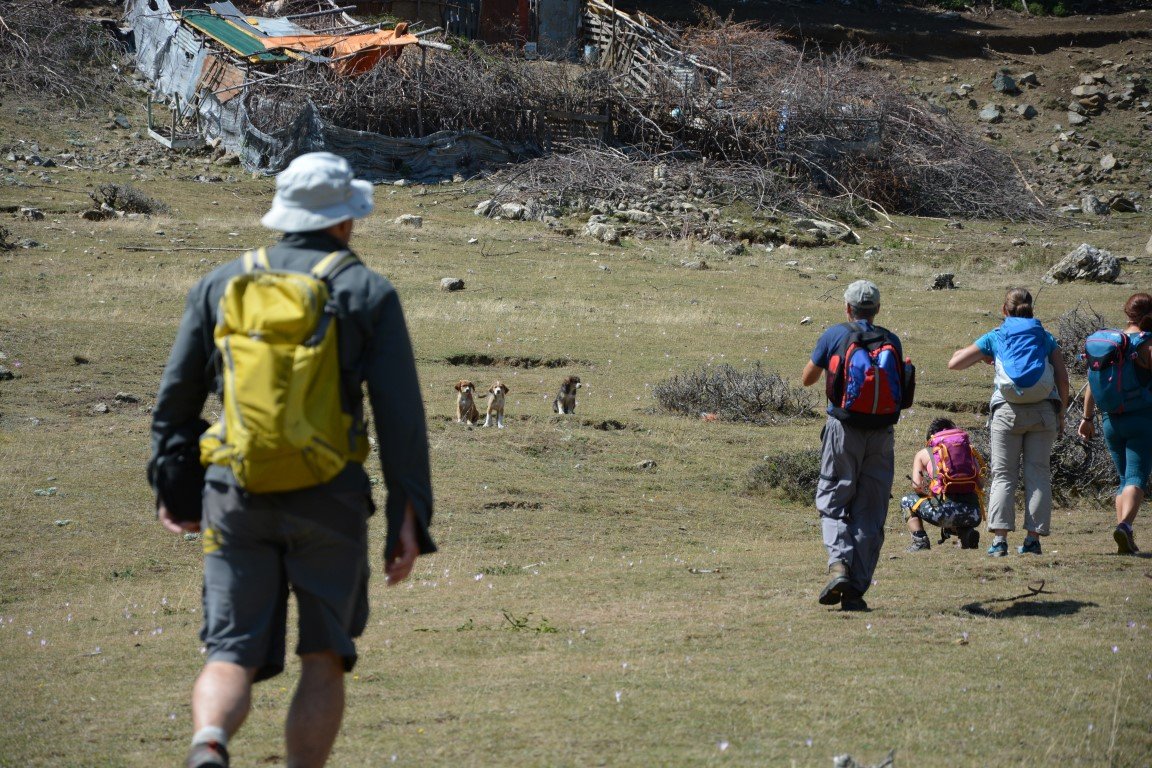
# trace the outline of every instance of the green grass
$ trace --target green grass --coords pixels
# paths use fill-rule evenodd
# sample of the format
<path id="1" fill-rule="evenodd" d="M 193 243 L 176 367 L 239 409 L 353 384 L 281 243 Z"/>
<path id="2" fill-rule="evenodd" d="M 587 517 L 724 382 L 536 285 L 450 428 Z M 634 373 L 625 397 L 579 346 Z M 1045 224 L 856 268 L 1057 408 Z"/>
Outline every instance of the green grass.
<path id="1" fill-rule="evenodd" d="M 993 326 L 1005 286 L 1038 282 L 1046 267 L 1084 240 L 1124 255 L 1142 253 L 1148 217 L 1115 217 L 1093 230 L 970 222 L 957 231 L 942 221 L 899 219 L 860 229 L 861 246 L 748 253 L 731 259 L 706 243 L 629 243 L 619 249 L 556 234 L 537 224 L 491 222 L 470 215 L 481 191 L 461 188 L 377 188 L 378 214 L 357 225 L 354 246 L 400 290 L 416 348 L 428 415 L 441 553 L 420 559 L 412 580 L 392 590 L 372 580 L 372 616 L 349 687 L 349 708 L 332 765 L 546 765 L 827 765 L 837 753 L 875 764 L 894 748 L 898 765 L 1147 765 L 1152 759 L 1149 559 L 1111 556 L 1110 511 L 1092 507 L 1058 509 L 1043 558 L 998 560 L 942 546 L 914 558 L 894 507 L 868 615 L 845 615 L 817 606 L 825 557 L 811 506 L 745 490 L 749 470 L 771 454 L 816 445 L 820 420 L 761 427 L 667 415 L 656 410 L 651 387 L 671 376 L 723 361 L 741 369 L 755 361 L 795 382 L 821 328 L 842 320 L 842 286 L 859 276 L 873 277 L 884 293 L 881 321 L 901 334 L 919 369 L 919 400 L 978 404 L 988 396 L 988 370 L 946 371 L 947 356 Z M 188 691 L 198 668 L 200 569 L 197 544 L 164 533 L 154 521 L 144 474 L 152 399 L 189 285 L 240 248 L 269 241 L 257 222 L 271 198 L 270 179 L 195 185 L 144 168 L 149 180 L 126 172 L 59 170 L 45 187 L 0 186 L 0 204 L 37 205 L 49 213 L 43 222 L 5 222 L 44 247 L 0 253 L 0 353 L 21 378 L 0 383 L 0 717 L 0 766 L 153 766 L 181 760 L 190 731 Z M 292 662 L 284 676 L 258 686 L 252 715 L 232 747 L 239 765 L 283 763 L 281 722 L 298 669 Z M 172 207 L 170 215 L 145 221 L 81 222 L 86 184 L 125 182 Z M 453 381 L 502 379 L 511 389 L 506 430 L 465 429 L 453 422 Z M 1113 318 L 1134 287 L 1070 285 L 1039 289 L 1039 314 L 1049 322 L 1084 299 Z M 57 126 L 42 113 L 18 115 L 5 104 L 2 143 L 42 131 L 42 146 L 63 149 L 65 129 L 90 142 L 107 135 L 83 122 Z M 897 428 L 899 478 L 934 411 L 918 405 Z M 549 404 L 560 378 L 570 373 L 585 381 L 575 417 L 553 416 Z M 452 365 L 456 355 L 572 360 L 561 368 Z M 960 291 L 934 294 L 923 288 L 938 271 L 955 271 Z M 1125 264 L 1125 280 L 1144 287 L 1150 274 L 1144 260 Z M 404 212 L 424 215 L 423 230 L 400 229 L 389 221 Z M 467 280 L 465 292 L 446 294 L 436 288 L 447 274 Z M 221 251 L 130 251 L 126 246 L 217 248 Z M 706 257 L 713 269 L 690 272 L 679 265 L 689 257 Z M 371 546 L 382 549 L 384 529 L 375 521 Z M 140 403 L 115 403 L 118 391 L 138 396 Z"/>

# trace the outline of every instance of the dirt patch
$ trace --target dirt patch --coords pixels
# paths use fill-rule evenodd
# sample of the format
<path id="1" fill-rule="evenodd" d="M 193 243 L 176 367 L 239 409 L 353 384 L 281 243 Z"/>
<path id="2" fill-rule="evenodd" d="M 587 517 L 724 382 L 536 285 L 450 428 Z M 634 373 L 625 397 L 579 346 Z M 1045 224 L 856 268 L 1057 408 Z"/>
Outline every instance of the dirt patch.
<path id="1" fill-rule="evenodd" d="M 574 365 L 583 366 L 590 366 L 592 362 L 585 360 L 578 360 L 570 358 L 545 358 L 518 356 L 510 356 L 498 357 L 480 353 L 455 354 L 444 358 L 445 363 L 455 366 L 509 367 L 530 369 L 535 368 L 561 368 Z"/>
<path id="2" fill-rule="evenodd" d="M 487 510 L 494 509 L 519 509 L 538 510 L 543 508 L 543 504 L 539 502 L 501 500 L 503 501 L 491 502 L 485 503 L 482 508 Z"/>

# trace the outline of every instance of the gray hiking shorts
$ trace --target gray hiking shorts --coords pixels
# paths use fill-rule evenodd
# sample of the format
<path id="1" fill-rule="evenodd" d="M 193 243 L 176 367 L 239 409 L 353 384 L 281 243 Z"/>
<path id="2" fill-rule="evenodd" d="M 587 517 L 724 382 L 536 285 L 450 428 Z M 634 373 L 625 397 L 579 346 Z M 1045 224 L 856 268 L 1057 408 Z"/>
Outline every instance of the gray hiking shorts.
<path id="1" fill-rule="evenodd" d="M 326 485 L 287 493 L 248 494 L 229 484 L 210 482 L 205 485 L 203 529 L 204 571 L 202 641 L 206 644 L 207 660 L 229 662 L 256 670 L 256 681 L 278 675 L 284 667 L 289 590 L 296 596 L 299 629 L 296 654 L 332 651 L 343 657 L 346 671 L 354 666 L 357 656 L 353 639 L 362 633 L 368 618 L 367 584 L 369 575 L 367 551 L 367 520 L 373 509 L 369 491 L 331 491 Z"/>

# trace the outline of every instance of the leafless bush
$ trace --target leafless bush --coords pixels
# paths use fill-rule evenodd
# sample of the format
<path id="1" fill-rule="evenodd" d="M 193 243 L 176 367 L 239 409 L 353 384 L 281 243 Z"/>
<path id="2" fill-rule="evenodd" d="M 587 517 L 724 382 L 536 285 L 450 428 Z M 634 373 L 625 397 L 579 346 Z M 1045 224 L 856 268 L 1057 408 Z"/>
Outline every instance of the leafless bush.
<path id="1" fill-rule="evenodd" d="M 820 449 L 808 449 L 789 453 L 781 453 L 766 457 L 764 461 L 756 465 L 749 471 L 745 484 L 745 491 L 753 493 L 763 493 L 770 489 L 778 489 L 786 500 L 800 502 L 812 502 L 815 496 L 820 473 Z"/>
<path id="2" fill-rule="evenodd" d="M 654 394 L 660 407 L 668 411 L 692 415 L 711 414 L 720 419 L 762 424 L 775 422 L 783 418 L 813 416 L 813 398 L 806 389 L 789 384 L 777 374 L 766 372 L 758 362 L 747 370 L 738 370 L 727 364 L 704 367 L 694 372 L 675 376 L 656 385 Z"/>
<path id="3" fill-rule="evenodd" d="M 1084 342 L 1090 334 L 1103 328 L 1109 327 L 1104 317 L 1084 301 L 1061 316 L 1057 324 L 1057 336 L 1064 361 L 1070 373 L 1086 376 L 1086 367 L 1080 356 L 1084 349 Z"/>
<path id="4" fill-rule="evenodd" d="M 111 183 L 100 184 L 95 192 L 90 192 L 89 196 L 98 207 L 106 207 L 112 210 L 127 213 L 152 214 L 162 214 L 170 212 L 168 206 L 162 202 L 145 195 L 130 185 Z"/>
<path id="5" fill-rule="evenodd" d="M 81 106 L 104 86 L 112 82 L 113 40 L 99 26 L 86 22 L 58 0 L 0 0 L 0 90 L 21 94 L 40 92 Z"/>
<path id="6" fill-rule="evenodd" d="M 1079 499 L 1103 503 L 1110 502 L 1117 485 L 1116 472 L 1106 445 L 1099 433 L 1090 441 L 1084 441 L 1075 434 L 1074 429 L 1083 414 L 1082 401 L 1076 400 L 1069 405 L 1066 422 L 1069 426 L 1053 447 L 1050 466 L 1053 497 L 1056 503 L 1066 506 Z M 984 456 L 990 457 L 990 432 L 986 425 L 969 431 L 973 447 Z M 1017 505 L 1023 504 L 1022 494 L 1018 494 Z M 1019 487 L 1023 489 L 1023 482 L 1021 477 Z"/>

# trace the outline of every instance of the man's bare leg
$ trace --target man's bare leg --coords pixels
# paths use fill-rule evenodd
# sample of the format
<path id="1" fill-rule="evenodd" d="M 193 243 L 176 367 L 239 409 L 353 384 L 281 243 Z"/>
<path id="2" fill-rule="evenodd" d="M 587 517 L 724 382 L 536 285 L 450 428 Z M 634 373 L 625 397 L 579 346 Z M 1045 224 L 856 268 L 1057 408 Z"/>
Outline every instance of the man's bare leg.
<path id="1" fill-rule="evenodd" d="M 344 660 L 336 653 L 328 651 L 301 655 L 302 672 L 286 721 L 287 768 L 321 768 L 326 762 L 340 729 L 345 702 L 344 687 Z"/>
<path id="2" fill-rule="evenodd" d="M 192 701 L 194 727 L 196 731 L 206 727 L 220 727 L 230 738 L 241 727 L 250 709 L 252 680 L 256 671 L 230 662 L 210 661 L 203 668 L 194 685 Z"/>

